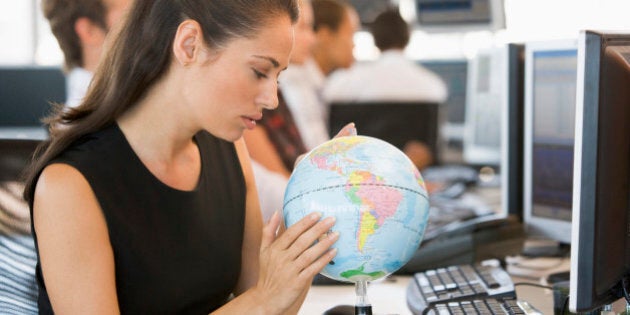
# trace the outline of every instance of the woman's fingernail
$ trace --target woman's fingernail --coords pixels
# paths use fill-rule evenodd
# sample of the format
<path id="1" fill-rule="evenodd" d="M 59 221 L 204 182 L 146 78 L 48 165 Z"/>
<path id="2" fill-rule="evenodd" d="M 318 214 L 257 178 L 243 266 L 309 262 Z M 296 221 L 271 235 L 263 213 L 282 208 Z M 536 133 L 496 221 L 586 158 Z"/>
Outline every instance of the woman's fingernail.
<path id="1" fill-rule="evenodd" d="M 335 232 L 332 232 L 328 234 L 328 238 L 332 240 L 335 239 L 337 239 L 339 236 L 339 232 L 337 231 L 333 231 Z"/>
<path id="2" fill-rule="evenodd" d="M 314 220 L 318 220 L 322 215 L 321 212 L 314 212 L 310 214 L 310 218 Z"/>

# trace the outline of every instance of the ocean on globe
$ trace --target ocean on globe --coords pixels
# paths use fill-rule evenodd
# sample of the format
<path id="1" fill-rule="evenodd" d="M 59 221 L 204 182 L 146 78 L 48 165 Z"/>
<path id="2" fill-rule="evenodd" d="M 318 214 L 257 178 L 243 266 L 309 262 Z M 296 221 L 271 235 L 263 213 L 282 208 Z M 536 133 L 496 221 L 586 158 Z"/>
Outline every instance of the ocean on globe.
<path id="1" fill-rule="evenodd" d="M 421 243 L 428 218 L 429 210 L 428 194 L 421 174 L 403 152 L 387 142 L 367 136 L 337 137 L 320 145 L 308 153 L 296 166 L 290 178 L 285 194 L 283 212 L 285 224 L 289 227 L 311 212 L 320 211 L 324 217 L 335 216 L 337 221 L 331 230 L 340 232 L 339 240 L 332 246 L 338 250 L 334 260 L 323 269 L 322 274 L 333 279 L 346 282 L 373 281 L 396 271 L 410 259 Z"/>

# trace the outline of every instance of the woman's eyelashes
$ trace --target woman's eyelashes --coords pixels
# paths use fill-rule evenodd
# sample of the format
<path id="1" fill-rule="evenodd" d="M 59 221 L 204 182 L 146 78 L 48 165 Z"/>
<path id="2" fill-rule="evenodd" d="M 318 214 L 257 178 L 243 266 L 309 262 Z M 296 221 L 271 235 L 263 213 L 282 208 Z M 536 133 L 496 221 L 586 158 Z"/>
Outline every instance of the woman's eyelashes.
<path id="1" fill-rule="evenodd" d="M 264 73 L 254 68 L 252 68 L 252 70 L 254 73 L 257 79 L 265 79 L 269 77 Z"/>

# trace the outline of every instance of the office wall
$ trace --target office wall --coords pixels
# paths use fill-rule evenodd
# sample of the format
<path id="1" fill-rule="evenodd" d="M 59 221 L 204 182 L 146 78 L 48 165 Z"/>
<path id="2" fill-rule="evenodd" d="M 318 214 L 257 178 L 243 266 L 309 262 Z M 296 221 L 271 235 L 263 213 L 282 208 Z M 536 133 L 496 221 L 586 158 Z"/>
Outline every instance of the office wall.
<path id="1" fill-rule="evenodd" d="M 478 50 L 509 42 L 572 37 L 581 29 L 630 30 L 630 0 L 505 0 L 506 29 L 493 32 L 488 31 L 458 32 L 443 34 L 430 34 L 418 29 L 414 31 L 410 45 L 406 52 L 413 59 L 461 58 L 474 56 Z M 0 64 L 40 64 L 53 65 L 61 63 L 63 57 L 52 35 L 39 7 L 40 0 L 0 0 Z M 355 55 L 359 60 L 375 59 L 378 55 L 378 50 L 374 47 L 370 34 L 361 31 L 355 37 L 356 44 Z M 394 0 L 404 7 L 412 0 Z"/>

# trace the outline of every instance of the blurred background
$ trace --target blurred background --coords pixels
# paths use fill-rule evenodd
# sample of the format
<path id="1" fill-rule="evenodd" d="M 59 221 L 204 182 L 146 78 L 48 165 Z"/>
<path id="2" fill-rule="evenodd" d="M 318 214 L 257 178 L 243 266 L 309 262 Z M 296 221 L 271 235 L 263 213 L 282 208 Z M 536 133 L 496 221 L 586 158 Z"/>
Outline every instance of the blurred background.
<path id="1" fill-rule="evenodd" d="M 627 15 L 630 10 L 630 1 L 624 0 L 515 0 L 493 1 L 379 0 L 356 0 L 352 2 L 366 22 L 388 5 L 399 5 L 402 16 L 414 26 L 413 35 L 405 53 L 411 58 L 419 60 L 432 59 L 472 58 L 480 50 L 512 42 L 521 42 L 562 38 L 575 38 L 580 29 L 630 30 L 630 20 Z M 39 0 L 0 0 L 0 65 L 61 65 L 63 57 L 56 41 L 51 33 L 47 22 L 42 15 Z M 479 12 L 459 13 L 464 17 L 457 22 L 447 23 L 453 17 L 427 17 L 428 23 L 422 24 L 423 15 L 418 12 L 424 8 L 429 10 L 424 12 L 448 11 L 459 4 L 471 2 L 489 5 L 491 15 L 488 20 L 484 12 L 485 8 Z M 356 47 L 354 53 L 357 60 L 372 60 L 378 56 L 378 51 L 374 45 L 370 34 L 363 30 L 356 33 L 355 38 Z M 445 3 L 450 6 L 445 8 Z"/>

